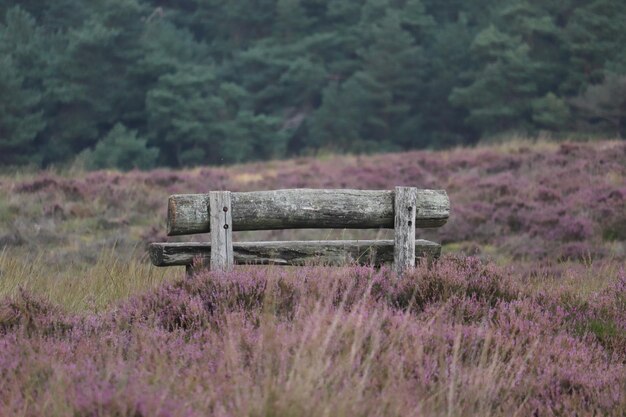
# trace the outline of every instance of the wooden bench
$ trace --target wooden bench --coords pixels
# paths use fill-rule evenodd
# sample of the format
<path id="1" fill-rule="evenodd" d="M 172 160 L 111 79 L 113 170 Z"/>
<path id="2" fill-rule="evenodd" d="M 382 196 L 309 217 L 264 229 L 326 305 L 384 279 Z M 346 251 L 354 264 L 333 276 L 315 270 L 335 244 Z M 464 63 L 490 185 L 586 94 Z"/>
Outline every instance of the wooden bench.
<path id="1" fill-rule="evenodd" d="M 185 265 L 189 274 L 196 259 L 202 259 L 196 265 L 210 263 L 210 270 L 228 270 L 235 264 L 260 264 L 301 265 L 315 261 L 325 264 L 338 264 L 348 262 L 378 265 L 393 263 L 395 271 L 399 274 L 414 266 L 416 258 L 437 258 L 442 248 L 436 243 L 415 238 L 415 229 L 439 227 L 445 224 L 449 216 L 450 202 L 444 190 L 426 190 L 409 187 L 396 187 L 395 190 L 340 190 L 296 189 L 249 192 L 214 191 L 207 194 L 170 195 L 168 206 L 167 232 L 169 236 L 185 235 L 211 232 L 211 243 L 152 243 L 149 248 L 151 259 L 155 266 Z M 233 242 L 232 231 L 321 228 L 360 229 L 394 229 L 394 240 L 281 241 L 269 242 Z"/>

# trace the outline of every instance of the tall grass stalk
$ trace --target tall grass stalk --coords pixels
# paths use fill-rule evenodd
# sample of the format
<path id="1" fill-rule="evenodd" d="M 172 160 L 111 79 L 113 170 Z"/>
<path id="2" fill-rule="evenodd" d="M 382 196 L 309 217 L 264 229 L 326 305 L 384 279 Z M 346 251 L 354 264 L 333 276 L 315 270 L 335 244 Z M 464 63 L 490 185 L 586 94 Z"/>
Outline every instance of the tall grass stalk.
<path id="1" fill-rule="evenodd" d="M 157 268 L 135 256 L 126 257 L 123 261 L 114 246 L 101 252 L 93 264 L 84 263 L 65 267 L 58 265 L 51 265 L 46 254 L 40 253 L 31 258 L 22 254 L 12 253 L 5 249 L 0 252 L 0 297 L 16 295 L 21 288 L 44 297 L 55 304 L 70 312 L 97 312 L 110 307 L 112 303 L 158 286 L 166 280 L 180 278 L 184 272 L 181 268 Z"/>

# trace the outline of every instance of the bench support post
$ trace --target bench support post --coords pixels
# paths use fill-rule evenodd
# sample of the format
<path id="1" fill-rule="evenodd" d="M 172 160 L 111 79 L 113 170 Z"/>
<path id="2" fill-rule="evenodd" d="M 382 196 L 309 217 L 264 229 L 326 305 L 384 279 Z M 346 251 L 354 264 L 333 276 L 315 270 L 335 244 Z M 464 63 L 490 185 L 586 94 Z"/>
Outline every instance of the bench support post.
<path id="1" fill-rule="evenodd" d="M 231 270 L 234 264 L 233 250 L 232 231 L 231 192 L 227 191 L 215 191 L 209 193 L 209 213 L 211 229 L 211 254 L 210 269 L 213 271 L 224 271 Z"/>
<path id="2" fill-rule="evenodd" d="M 394 270 L 399 275 L 403 274 L 406 270 L 415 266 L 415 226 L 417 198 L 417 189 L 413 187 L 395 187 L 394 215 Z"/>

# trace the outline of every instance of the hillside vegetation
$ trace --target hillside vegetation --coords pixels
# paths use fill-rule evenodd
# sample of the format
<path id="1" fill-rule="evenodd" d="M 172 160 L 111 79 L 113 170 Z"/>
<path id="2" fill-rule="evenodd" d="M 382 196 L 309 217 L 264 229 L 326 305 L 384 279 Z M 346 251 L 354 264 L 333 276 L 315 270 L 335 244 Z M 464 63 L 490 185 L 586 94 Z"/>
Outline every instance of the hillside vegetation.
<path id="1" fill-rule="evenodd" d="M 91 262 L 104 250 L 115 244 L 122 253 L 136 247 L 140 254 L 146 241 L 154 240 L 165 241 L 166 200 L 170 194 L 204 192 L 211 190 L 249 191 L 288 188 L 336 188 L 391 189 L 398 185 L 447 190 L 452 203 L 452 217 L 443 228 L 417 232 L 443 243 L 452 249 L 519 260 L 572 260 L 610 258 L 625 259 L 626 221 L 626 144 L 622 141 L 587 143 L 534 143 L 521 141 L 515 144 L 438 152 L 421 151 L 371 156 L 335 156 L 324 159 L 303 158 L 286 161 L 241 165 L 222 168 L 200 168 L 185 170 L 134 171 L 126 174 L 114 171 L 82 172 L 63 172 L 45 171 L 34 174 L 26 173 L 0 177 L 0 244 L 8 246 L 10 250 L 47 254 L 54 263 Z M 241 232 L 235 234 L 241 239 L 284 238 L 365 237 L 388 236 L 385 231 L 301 231 Z M 185 238 L 206 239 L 206 235 Z"/>
<path id="2" fill-rule="evenodd" d="M 0 178 L 0 301 L 0 416 L 190 417 L 195 416 L 393 416 L 522 415 L 551 416 L 590 415 L 623 416 L 626 412 L 626 144 L 621 141 L 559 144 L 520 142 L 514 144 L 437 152 L 412 152 L 363 157 L 343 156 L 176 171 L 164 169 L 149 172 L 79 171 L 20 173 Z M 447 189 L 453 209 L 448 225 L 425 234 L 444 243 L 444 257 L 430 267 L 424 263 L 400 279 L 389 270 L 359 266 L 283 268 L 275 266 L 240 266 L 230 273 L 202 272 L 186 280 L 181 268 L 154 268 L 146 261 L 144 244 L 165 239 L 166 197 L 171 193 L 306 187 L 392 188 L 395 184 Z M 236 234 L 237 239 L 384 237 L 385 231 L 296 231 Z"/>
<path id="3" fill-rule="evenodd" d="M 233 163 L 329 152 L 370 152 L 445 147 L 516 132 L 523 135 L 623 137 L 626 132 L 626 30 L 626 3 L 619 0 L 189 0 L 54 0 L 0 0 L 0 90 L 4 99 L 0 109 L 0 165 L 28 164 L 47 165 L 73 160 L 79 153 L 89 168 L 174 167 Z"/>

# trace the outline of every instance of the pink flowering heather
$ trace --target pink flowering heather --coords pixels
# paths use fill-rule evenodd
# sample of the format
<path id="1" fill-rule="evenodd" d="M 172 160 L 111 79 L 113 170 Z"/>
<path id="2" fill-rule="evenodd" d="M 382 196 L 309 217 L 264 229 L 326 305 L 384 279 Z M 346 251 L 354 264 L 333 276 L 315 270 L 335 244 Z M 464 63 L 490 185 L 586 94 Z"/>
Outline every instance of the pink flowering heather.
<path id="1" fill-rule="evenodd" d="M 356 157 L 333 157 L 176 171 L 63 173 L 47 172 L 0 177 L 0 291 L 0 325 L 0 416 L 142 417 L 213 416 L 626 416 L 626 144 L 608 142 L 525 145 Z M 180 268 L 168 268 L 160 277 L 148 267 L 143 248 L 148 241 L 165 241 L 166 198 L 169 194 L 226 190 L 238 191 L 300 187 L 386 189 L 399 185 L 447 189 L 453 206 L 449 224 L 435 231 L 419 231 L 420 236 L 444 243 L 444 257 L 432 265 L 423 264 L 400 278 L 388 270 L 364 266 L 283 268 L 242 266 L 229 273 L 203 272 L 184 280 Z M 274 239 L 381 238 L 385 231 L 304 231 L 269 231 L 252 237 Z M 123 283 L 139 281 L 145 284 L 125 293 Z M 107 290 L 111 295 L 103 305 L 96 297 Z"/>
<path id="2" fill-rule="evenodd" d="M 504 256 L 530 260 L 626 258 L 623 243 L 626 239 L 626 144 L 622 142 L 545 144 L 534 147 L 482 148 L 435 152 L 422 151 L 362 157 L 334 157 L 327 160 L 303 159 L 281 162 L 251 164 L 226 168 L 203 168 L 179 171 L 161 169 L 149 172 L 136 171 L 125 174 L 99 171 L 70 178 L 47 172 L 23 179 L 0 179 L 0 192 L 13 195 L 7 204 L 10 215 L 0 218 L 0 231 L 3 223 L 7 232 L 1 239 L 37 248 L 45 238 L 57 244 L 59 239 L 74 239 L 85 232 L 95 233 L 96 240 L 82 249 L 83 255 L 114 242 L 129 248 L 149 241 L 166 239 L 164 224 L 167 195 L 177 193 L 206 192 L 210 190 L 242 191 L 300 187 L 333 188 L 389 189 L 399 185 L 447 189 L 452 202 L 452 217 L 446 226 L 435 231 L 423 231 L 424 236 L 448 243 L 456 243 L 471 253 L 491 252 L 491 246 Z M 320 233 L 268 232 L 263 236 L 319 238 Z M 132 226 L 141 230 L 139 234 L 128 233 Z M 28 226 L 36 226 L 37 237 Z"/>
<path id="3" fill-rule="evenodd" d="M 469 258 L 445 258 L 430 268 L 423 266 L 399 279 L 386 269 L 362 267 L 329 268 L 317 267 L 286 269 L 243 266 L 230 273 L 203 273 L 130 299 L 99 315 L 72 316 L 26 293 L 1 303 L 0 313 L 0 415 L 119 416 L 361 415 L 365 416 L 408 415 L 622 415 L 626 410 L 625 278 L 622 272 L 613 286 L 581 301 L 564 289 L 538 294 L 528 290 L 511 270 Z M 584 326 L 592 319 L 611 326 L 612 333 Z"/>

